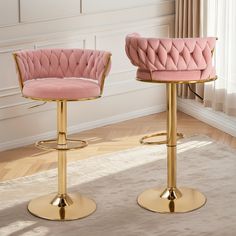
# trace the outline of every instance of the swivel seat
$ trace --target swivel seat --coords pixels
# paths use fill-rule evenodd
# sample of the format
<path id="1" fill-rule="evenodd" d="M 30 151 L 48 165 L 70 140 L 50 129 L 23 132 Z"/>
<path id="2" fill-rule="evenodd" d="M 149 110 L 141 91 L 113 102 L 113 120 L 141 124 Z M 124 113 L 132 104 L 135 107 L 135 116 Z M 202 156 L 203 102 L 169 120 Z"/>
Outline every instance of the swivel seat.
<path id="1" fill-rule="evenodd" d="M 177 187 L 176 172 L 176 158 L 177 136 L 182 137 L 182 134 L 177 134 L 177 84 L 203 83 L 216 80 L 215 69 L 212 64 L 212 56 L 215 45 L 216 39 L 212 37 L 204 38 L 168 38 L 164 39 L 152 38 L 145 38 L 136 33 L 126 36 L 126 53 L 133 65 L 137 67 L 137 80 L 150 83 L 166 83 L 167 111 L 167 139 L 162 142 L 167 144 L 167 186 L 164 188 L 156 188 L 147 190 L 138 196 L 137 200 L 139 205 L 144 208 L 154 212 L 167 213 L 188 212 L 199 208 L 206 203 L 206 197 L 201 193 L 195 189 L 183 187 Z M 140 140 L 144 143 L 147 136 Z"/>
<path id="2" fill-rule="evenodd" d="M 41 50 L 23 51 L 15 52 L 14 57 L 18 71 L 20 87 L 23 97 L 46 102 L 57 102 L 57 138 L 53 140 L 46 140 L 37 142 L 35 146 L 48 150 L 58 150 L 58 193 L 40 197 L 30 201 L 28 209 L 33 215 L 50 220 L 72 220 L 82 218 L 88 216 L 96 210 L 96 203 L 92 200 L 78 193 L 70 194 L 67 193 L 67 175 L 66 171 L 67 155 L 67 150 L 78 149 L 87 146 L 87 142 L 83 140 L 67 139 L 67 101 L 81 101 L 100 98 L 103 91 L 104 81 L 109 72 L 111 60 L 111 54 L 108 52 L 95 50 L 69 49 L 43 49 Z"/>

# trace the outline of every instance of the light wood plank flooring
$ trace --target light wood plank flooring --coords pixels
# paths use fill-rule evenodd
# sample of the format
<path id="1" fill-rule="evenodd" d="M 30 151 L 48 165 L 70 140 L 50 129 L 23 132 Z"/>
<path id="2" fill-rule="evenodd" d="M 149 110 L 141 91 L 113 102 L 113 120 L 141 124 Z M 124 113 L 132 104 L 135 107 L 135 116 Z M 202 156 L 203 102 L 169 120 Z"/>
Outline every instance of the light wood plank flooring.
<path id="1" fill-rule="evenodd" d="M 71 161 L 88 158 L 92 156 L 97 156 L 118 151 L 140 146 L 138 140 L 144 135 L 165 130 L 166 124 L 166 116 L 165 112 L 153 115 L 152 115 L 102 127 L 87 131 L 72 136 L 89 141 L 89 146 L 78 151 L 70 151 L 68 154 L 68 160 Z M 33 174 L 37 172 L 47 170 L 56 167 L 57 159 L 57 152 L 45 152 L 34 147 L 34 145 L 28 146 L 11 150 L 0 152 L 0 181 L 12 179 L 19 177 Z M 204 134 L 220 142 L 230 146 L 236 149 L 236 138 L 206 124 L 198 120 L 183 113 L 179 112 L 178 115 L 178 131 L 183 132 L 186 137 L 196 134 Z"/>

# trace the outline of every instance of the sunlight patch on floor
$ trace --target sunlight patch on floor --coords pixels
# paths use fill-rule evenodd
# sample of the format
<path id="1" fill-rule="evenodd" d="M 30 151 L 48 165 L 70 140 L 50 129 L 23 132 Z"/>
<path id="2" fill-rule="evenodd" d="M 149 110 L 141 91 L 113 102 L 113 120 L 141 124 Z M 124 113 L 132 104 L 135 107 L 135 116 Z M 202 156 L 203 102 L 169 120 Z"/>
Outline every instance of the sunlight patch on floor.
<path id="1" fill-rule="evenodd" d="M 212 141 L 199 141 L 195 140 L 197 141 L 190 141 L 183 143 L 179 144 L 177 147 L 178 150 L 177 153 L 180 153 L 188 151 L 188 150 L 201 148 L 207 145 L 209 145 L 213 143 Z"/>
<path id="2" fill-rule="evenodd" d="M 33 225 L 37 223 L 33 221 L 16 221 L 10 224 L 0 228 L 0 235 L 3 236 L 7 236 L 17 232 L 18 231 L 24 230 L 24 229 Z"/>

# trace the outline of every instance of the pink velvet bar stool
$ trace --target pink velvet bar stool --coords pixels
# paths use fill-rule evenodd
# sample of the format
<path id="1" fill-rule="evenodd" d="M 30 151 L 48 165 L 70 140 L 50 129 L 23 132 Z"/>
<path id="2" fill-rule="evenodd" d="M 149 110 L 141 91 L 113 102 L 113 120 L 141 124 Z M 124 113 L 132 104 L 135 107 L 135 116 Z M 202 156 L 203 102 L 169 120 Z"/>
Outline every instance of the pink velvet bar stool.
<path id="1" fill-rule="evenodd" d="M 48 150 L 58 150 L 58 193 L 44 196 L 31 200 L 28 206 L 28 210 L 34 215 L 43 218 L 51 220 L 72 220 L 82 218 L 88 216 L 96 210 L 96 203 L 92 200 L 78 193 L 68 194 L 66 180 L 67 176 L 66 172 L 67 152 L 69 150 L 82 148 L 87 146 L 87 141 L 67 138 L 67 101 L 81 101 L 100 98 L 103 91 L 104 81 L 110 70 L 111 56 L 109 52 L 94 50 L 70 49 L 44 49 L 40 50 L 24 51 L 16 52 L 14 56 L 18 70 L 20 86 L 23 97 L 48 102 L 57 102 L 57 138 L 53 140 L 46 140 L 37 142 L 35 146 Z"/>
<path id="2" fill-rule="evenodd" d="M 191 188 L 181 187 L 177 187 L 176 174 L 176 158 L 177 136 L 182 137 L 182 134 L 177 135 L 177 84 L 201 83 L 213 81 L 217 78 L 214 67 L 212 64 L 212 56 L 215 45 L 216 39 L 212 37 L 204 38 L 179 38 L 171 39 L 145 38 L 136 33 L 126 36 L 126 52 L 132 64 L 138 68 L 137 73 L 137 81 L 153 83 L 166 83 L 167 109 L 167 138 L 163 143 L 167 143 L 167 186 L 164 188 L 157 188 L 149 189 L 140 194 L 137 200 L 139 205 L 144 208 L 154 212 L 167 213 L 188 212 L 199 208 L 206 203 L 206 197 L 200 192 Z M 152 135 L 146 136 L 140 141 L 144 144 L 147 137 L 156 136 Z"/>

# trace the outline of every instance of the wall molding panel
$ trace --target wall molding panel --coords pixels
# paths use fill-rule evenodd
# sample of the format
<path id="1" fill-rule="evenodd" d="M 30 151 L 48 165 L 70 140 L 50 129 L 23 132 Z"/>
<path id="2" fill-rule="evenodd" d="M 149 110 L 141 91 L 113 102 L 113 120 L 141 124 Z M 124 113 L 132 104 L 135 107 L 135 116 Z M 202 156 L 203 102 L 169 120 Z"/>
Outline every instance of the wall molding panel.
<path id="1" fill-rule="evenodd" d="M 99 4 L 98 5 L 94 4 L 94 0 L 84 0 L 86 1 L 82 1 L 82 13 L 88 14 L 95 13 L 104 13 L 110 11 L 114 11 L 123 10 L 131 8 L 145 7 L 146 5 L 153 6 L 154 9 L 158 5 L 159 8 L 163 8 L 160 10 L 163 10 L 167 15 L 167 11 L 172 9 L 173 5 L 172 6 L 173 1 L 167 0 L 144 0 L 146 1 L 140 0 L 135 0 L 137 1 L 129 0 L 119 0 L 119 4 L 114 4 L 114 2 L 105 0 L 99 0 Z"/>
<path id="2" fill-rule="evenodd" d="M 19 22 L 19 14 L 18 16 L 19 10 L 19 0 L 15 0 L 7 1 L 1 0 L 0 3 L 0 27 L 8 26 L 18 24 Z"/>
<path id="3" fill-rule="evenodd" d="M 51 1 L 45 0 L 36 1 L 28 0 L 20 0 L 20 7 L 19 11 L 20 19 L 20 23 L 32 22 L 39 21 L 45 21 L 60 18 L 78 16 L 81 14 L 81 5 L 80 0 L 67 0 L 66 2 L 63 0 L 49 0 Z M 65 8 L 65 3 L 67 3 L 66 7 Z"/>
<path id="4" fill-rule="evenodd" d="M 98 5 L 91 0 L 54 0 L 50 1 L 44 0 L 35 0 L 33 4 L 32 0 L 15 0 L 9 5 L 9 0 L 0 0 L 0 7 L 0 97 L 0 150 L 3 150 L 29 144 L 41 138 L 49 138 L 55 133 L 56 125 L 55 111 L 56 106 L 53 102 L 31 109 L 31 107 L 42 103 L 23 98 L 19 88 L 15 64 L 12 55 L 15 51 L 28 49 L 32 50 L 43 48 L 86 48 L 112 51 L 112 68 L 109 76 L 106 80 L 103 98 L 89 102 L 70 103 L 71 108 L 68 115 L 70 133 L 92 128 L 165 110 L 165 87 L 161 85 L 142 83 L 135 80 L 135 69 L 126 57 L 124 47 L 126 34 L 134 32 L 138 32 L 145 36 L 156 37 L 166 37 L 173 36 L 174 28 L 174 0 L 147 0 L 144 5 L 142 0 L 121 0 L 111 4 L 111 0 L 101 0 Z M 5 20 L 1 22 L 1 14 L 11 6 L 12 14 L 5 16 Z M 52 12 L 50 7 L 53 1 L 59 11 Z"/>

